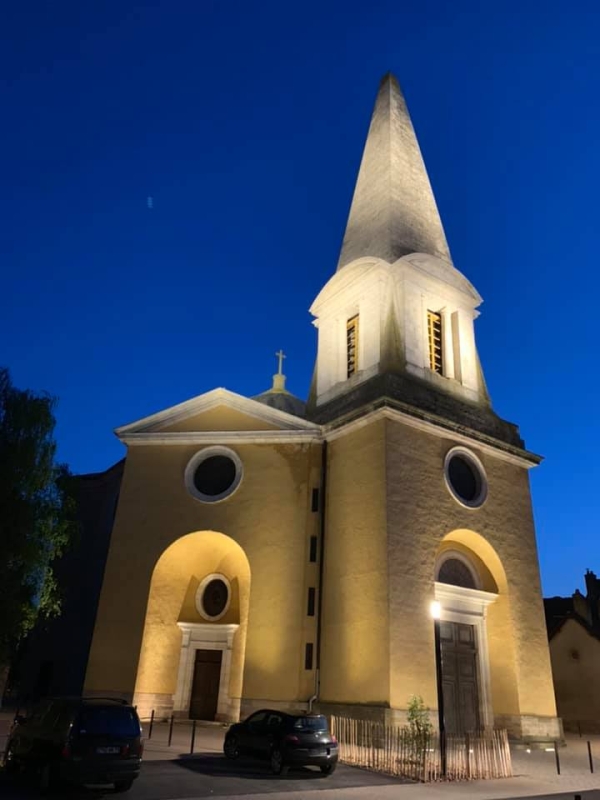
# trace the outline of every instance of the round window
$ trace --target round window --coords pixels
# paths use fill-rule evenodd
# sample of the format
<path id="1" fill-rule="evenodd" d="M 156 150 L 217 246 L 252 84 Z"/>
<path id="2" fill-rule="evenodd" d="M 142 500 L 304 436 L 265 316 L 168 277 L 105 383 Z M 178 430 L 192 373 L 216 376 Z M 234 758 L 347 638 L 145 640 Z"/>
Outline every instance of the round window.
<path id="1" fill-rule="evenodd" d="M 224 616 L 229 607 L 230 601 L 230 585 L 228 580 L 223 575 L 213 574 L 204 578 L 200 584 L 196 596 L 196 606 L 200 614 L 206 618 L 212 620 L 216 620 Z"/>
<path id="2" fill-rule="evenodd" d="M 454 496 L 461 504 L 471 508 L 477 508 L 483 504 L 487 496 L 487 481 L 483 467 L 477 458 L 469 451 L 459 448 L 455 448 L 447 454 L 445 461 L 445 474 L 447 485 Z"/>
<path id="3" fill-rule="evenodd" d="M 186 466 L 185 479 L 188 490 L 197 498 L 204 502 L 216 502 L 230 496 L 240 484 L 242 476 L 242 464 L 238 455 L 233 451 L 223 447 L 211 447 L 203 450 L 196 454 Z"/>
<path id="4" fill-rule="evenodd" d="M 198 465 L 194 473 L 194 485 L 201 494 L 213 497 L 226 493 L 235 481 L 236 473 L 236 466 L 232 459 L 226 456 L 220 455 L 215 455 L 207 458 Z"/>

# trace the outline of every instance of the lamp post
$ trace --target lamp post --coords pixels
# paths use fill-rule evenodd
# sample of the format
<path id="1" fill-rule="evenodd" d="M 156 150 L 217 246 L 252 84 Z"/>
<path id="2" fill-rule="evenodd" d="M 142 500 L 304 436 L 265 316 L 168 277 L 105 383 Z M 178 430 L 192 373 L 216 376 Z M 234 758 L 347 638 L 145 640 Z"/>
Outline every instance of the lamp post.
<path id="1" fill-rule="evenodd" d="M 446 778 L 447 770 L 446 745 L 444 714 L 443 688 L 442 673 L 441 639 L 440 632 L 441 605 L 439 601 L 432 601 L 430 607 L 430 612 L 434 622 L 435 653 L 438 708 L 438 720 L 440 743 L 440 749 L 441 769 L 442 777 Z"/>

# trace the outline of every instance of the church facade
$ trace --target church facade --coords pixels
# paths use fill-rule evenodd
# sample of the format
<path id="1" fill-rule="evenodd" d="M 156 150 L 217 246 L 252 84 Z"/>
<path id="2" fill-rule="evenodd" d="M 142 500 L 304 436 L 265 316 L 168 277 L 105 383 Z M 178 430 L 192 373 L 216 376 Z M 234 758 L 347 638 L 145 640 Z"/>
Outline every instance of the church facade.
<path id="1" fill-rule="evenodd" d="M 270 391 L 249 399 L 220 388 L 116 430 L 128 448 L 85 677 L 85 693 L 130 697 L 142 712 L 232 721 L 260 707 L 311 709 L 402 724 L 411 695 L 420 695 L 431 709 L 438 708 L 435 636 L 440 636 L 443 714 L 448 732 L 498 726 L 523 739 L 559 738 L 540 582 L 528 473 L 541 459 L 527 450 L 517 428 L 493 412 L 477 354 L 474 325 L 481 299 L 475 288 L 454 266 L 407 108 L 397 81 L 388 74 L 380 84 L 337 269 L 310 309 L 319 334 L 315 373 L 307 404 L 286 391 L 281 364 Z"/>

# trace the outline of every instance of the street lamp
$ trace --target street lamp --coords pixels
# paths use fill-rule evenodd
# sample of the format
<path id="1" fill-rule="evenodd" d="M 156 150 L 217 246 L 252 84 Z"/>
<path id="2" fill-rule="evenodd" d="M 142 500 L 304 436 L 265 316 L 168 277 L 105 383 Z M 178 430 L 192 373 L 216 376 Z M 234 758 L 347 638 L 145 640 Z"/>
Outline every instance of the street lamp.
<path id="1" fill-rule="evenodd" d="M 447 769 L 446 746 L 444 715 L 443 686 L 442 677 L 442 664 L 441 647 L 440 622 L 442 610 L 440 601 L 433 600 L 430 605 L 430 614 L 434 621 L 435 654 L 437 691 L 438 701 L 438 720 L 440 743 L 440 752 L 442 777 L 446 777 Z"/>

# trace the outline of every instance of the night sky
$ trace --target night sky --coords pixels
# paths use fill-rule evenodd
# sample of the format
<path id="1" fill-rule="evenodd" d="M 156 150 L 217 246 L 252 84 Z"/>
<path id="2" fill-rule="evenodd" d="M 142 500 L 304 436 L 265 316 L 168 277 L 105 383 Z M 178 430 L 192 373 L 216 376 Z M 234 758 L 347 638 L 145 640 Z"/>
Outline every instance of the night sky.
<path id="1" fill-rule="evenodd" d="M 112 429 L 221 385 L 248 396 L 269 388 L 280 346 L 287 354 L 288 389 L 305 398 L 314 362 L 316 337 L 307 308 L 334 271 L 378 82 L 389 69 L 400 79 L 422 148 L 456 265 L 485 298 L 476 327 L 478 346 L 496 412 L 519 425 L 528 447 L 547 459 L 531 475 L 545 594 L 572 593 L 587 567 L 600 571 L 598 382 L 600 119 L 600 10 L 597 1 L 440 2 L 317 2 L 173 0 L 154 2 L 61 0 L 52 2 L 22 0 L 4 5 L 0 27 L 2 193 L 0 197 L 0 358 L 19 387 L 44 390 L 57 397 L 59 456 L 76 472 L 102 471 L 125 454 Z"/>

